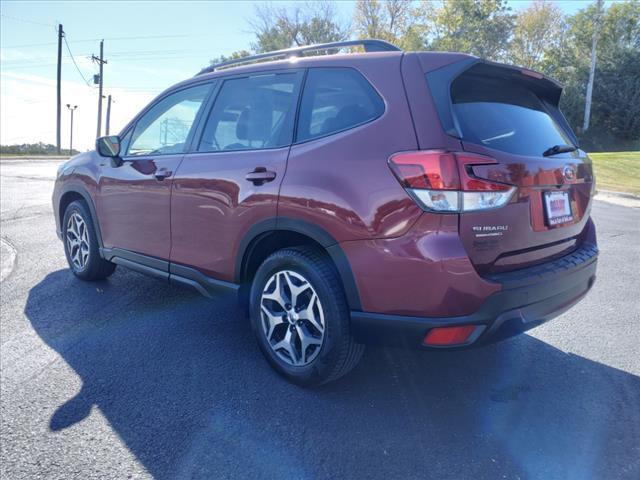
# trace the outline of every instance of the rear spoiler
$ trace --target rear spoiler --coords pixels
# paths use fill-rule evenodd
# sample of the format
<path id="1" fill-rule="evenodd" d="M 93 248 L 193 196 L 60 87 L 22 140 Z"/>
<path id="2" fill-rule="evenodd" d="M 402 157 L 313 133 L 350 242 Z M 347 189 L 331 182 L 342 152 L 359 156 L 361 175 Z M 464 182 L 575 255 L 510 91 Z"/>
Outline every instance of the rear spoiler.
<path id="1" fill-rule="evenodd" d="M 464 73 L 471 73 L 482 76 L 500 76 L 509 80 L 523 84 L 533 91 L 550 106 L 549 112 L 570 136 L 575 145 L 578 146 L 578 141 L 562 112 L 558 108 L 563 88 L 560 83 L 538 72 L 520 67 L 484 60 L 474 57 L 467 57 L 459 61 L 449 64 L 426 73 L 426 77 L 439 116 L 445 133 L 456 138 L 461 138 L 453 113 L 451 101 L 451 86 L 454 80 Z"/>

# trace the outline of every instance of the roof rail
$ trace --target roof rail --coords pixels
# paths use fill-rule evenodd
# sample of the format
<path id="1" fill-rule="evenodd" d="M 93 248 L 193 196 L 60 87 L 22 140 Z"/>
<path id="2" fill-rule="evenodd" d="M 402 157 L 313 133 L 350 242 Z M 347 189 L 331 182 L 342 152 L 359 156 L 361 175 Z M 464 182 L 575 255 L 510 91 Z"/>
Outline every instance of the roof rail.
<path id="1" fill-rule="evenodd" d="M 362 40 L 353 40 L 327 43 L 296 47 L 268 52 L 225 61 L 202 69 L 197 75 L 209 73 L 219 69 L 254 62 L 265 59 L 283 57 L 299 57 L 306 52 L 328 50 L 334 50 L 346 47 L 355 46 L 362 46 L 366 52 L 402 51 L 399 47 L 383 40 L 373 39 L 364 39 Z"/>

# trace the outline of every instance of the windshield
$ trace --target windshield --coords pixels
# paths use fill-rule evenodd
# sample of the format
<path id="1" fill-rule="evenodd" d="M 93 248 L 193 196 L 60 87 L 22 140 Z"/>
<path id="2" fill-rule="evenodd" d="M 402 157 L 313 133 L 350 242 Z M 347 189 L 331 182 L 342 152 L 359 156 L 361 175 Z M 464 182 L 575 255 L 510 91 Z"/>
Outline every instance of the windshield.
<path id="1" fill-rule="evenodd" d="M 462 75 L 452 84 L 452 96 L 454 116 L 463 140 L 510 153 L 532 156 L 541 156 L 546 150 L 555 145 L 573 145 L 567 133 L 556 122 L 549 113 L 548 109 L 555 108 L 543 103 L 534 92 L 513 82 L 498 78 L 491 78 L 472 75 Z"/>

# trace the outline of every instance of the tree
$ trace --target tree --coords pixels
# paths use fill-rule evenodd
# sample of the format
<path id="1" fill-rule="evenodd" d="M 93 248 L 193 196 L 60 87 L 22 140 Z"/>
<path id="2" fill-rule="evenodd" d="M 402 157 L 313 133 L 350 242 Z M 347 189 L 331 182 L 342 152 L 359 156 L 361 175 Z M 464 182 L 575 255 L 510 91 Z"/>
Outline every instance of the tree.
<path id="1" fill-rule="evenodd" d="M 616 54 L 622 49 L 640 49 L 640 0 L 629 0 L 624 2 L 615 3 L 608 7 L 602 19 L 602 30 L 597 49 L 598 58 L 604 55 Z M 589 52 L 584 53 L 585 46 L 590 49 L 597 10 L 596 5 L 593 4 L 570 17 L 570 38 L 573 49 L 582 51 L 584 58 L 588 58 Z"/>
<path id="2" fill-rule="evenodd" d="M 46 144 L 42 142 L 37 142 L 39 143 L 26 144 L 0 145 L 0 154 L 7 155 L 59 155 L 56 145 Z M 79 151 L 74 149 L 71 153 L 67 150 L 71 156 L 80 153 Z"/>
<path id="3" fill-rule="evenodd" d="M 595 73 L 590 127 L 588 135 L 581 131 L 586 96 L 592 41 L 597 12 L 596 5 L 592 5 L 566 18 L 567 28 L 562 38 L 560 48 L 550 51 L 542 72 L 561 81 L 565 86 L 561 107 L 570 123 L 588 147 L 611 148 L 623 141 L 631 145 L 640 140 L 640 127 L 631 117 L 637 118 L 640 114 L 637 98 L 640 79 L 635 63 L 640 55 L 640 1 L 632 0 L 611 5 L 604 13 L 596 52 L 598 64 Z"/>
<path id="4" fill-rule="evenodd" d="M 611 135 L 617 139 L 630 142 L 638 142 L 640 138 L 640 49 L 629 49 L 621 49 L 616 57 L 602 59 L 596 72 L 592 108 L 592 125 L 607 136 Z"/>
<path id="5" fill-rule="evenodd" d="M 439 6 L 427 1 L 423 2 L 422 8 L 427 22 L 424 29 L 427 34 L 425 45 L 429 50 L 450 51 L 456 51 L 468 53 L 484 58 L 497 61 L 505 59 L 508 53 L 510 38 L 514 23 L 514 17 L 505 0 L 462 0 L 450 1 L 442 0 Z"/>
<path id="6" fill-rule="evenodd" d="M 385 27 L 386 19 L 384 18 L 383 5 L 379 0 L 357 0 L 354 12 L 354 29 L 357 35 L 361 38 L 378 38 L 383 39 L 387 34 L 387 30 Z"/>
<path id="7" fill-rule="evenodd" d="M 420 28 L 420 22 L 416 21 L 414 14 L 416 11 L 411 0 L 357 0 L 354 10 L 354 30 L 359 38 L 371 38 L 385 40 L 409 50 L 411 46 L 415 42 L 416 34 Z"/>
<path id="8" fill-rule="evenodd" d="M 594 79 L 591 124 L 588 135 L 580 131 L 584 109 L 592 42 L 597 11 L 594 4 L 567 17 L 549 0 L 536 0 L 526 9 L 514 15 L 505 0 L 356 0 L 353 16 L 353 35 L 362 38 L 377 38 L 389 41 L 406 50 L 430 50 L 466 52 L 482 58 L 513 63 L 540 71 L 562 82 L 564 89 L 560 105 L 569 122 L 587 146 L 609 147 L 617 145 L 637 146 L 640 139 L 640 71 L 640 0 L 628 0 L 611 4 L 603 14 L 596 52 L 598 62 Z M 258 52 L 268 51 L 303 45 L 349 39 L 349 28 L 337 19 L 335 5 L 328 0 L 285 7 L 269 4 L 257 4 L 255 18 L 250 21 L 255 37 L 252 49 Z M 238 51 L 227 57 L 221 57 L 211 63 L 248 55 L 247 51 Z"/>
<path id="9" fill-rule="evenodd" d="M 536 70 L 544 70 L 545 62 L 551 52 L 560 48 L 566 26 L 563 13 L 558 7 L 545 0 L 536 0 L 526 9 L 516 15 L 509 57 L 510 62 L 520 66 Z"/>
<path id="10" fill-rule="evenodd" d="M 603 12 L 604 0 L 596 0 L 596 6 L 597 12 L 593 27 L 592 43 L 590 59 L 589 76 L 587 84 L 587 89 L 585 103 L 585 107 L 583 125 L 583 130 L 587 131 L 589 127 L 593 88 L 597 55 L 597 43 L 600 35 L 602 15 Z"/>
<path id="11" fill-rule="evenodd" d="M 611 5 L 603 16 L 597 52 L 598 58 L 598 67 L 595 74 L 592 105 L 592 128 L 597 128 L 599 134 L 612 135 L 620 140 L 635 142 L 640 141 L 640 1 L 634 0 Z"/>
<path id="12" fill-rule="evenodd" d="M 339 41 L 348 38 L 348 29 L 336 20 L 337 15 L 334 4 L 328 1 L 319 1 L 300 5 L 296 5 L 292 8 L 280 7 L 275 7 L 271 4 L 258 4 L 255 8 L 255 18 L 249 21 L 257 40 L 251 46 L 257 52 L 265 52 L 298 46 Z"/>
<path id="13" fill-rule="evenodd" d="M 233 51 L 230 56 L 221 55 L 209 61 L 211 66 L 231 60 L 233 60 L 249 56 L 251 55 L 251 52 L 245 50 Z"/>

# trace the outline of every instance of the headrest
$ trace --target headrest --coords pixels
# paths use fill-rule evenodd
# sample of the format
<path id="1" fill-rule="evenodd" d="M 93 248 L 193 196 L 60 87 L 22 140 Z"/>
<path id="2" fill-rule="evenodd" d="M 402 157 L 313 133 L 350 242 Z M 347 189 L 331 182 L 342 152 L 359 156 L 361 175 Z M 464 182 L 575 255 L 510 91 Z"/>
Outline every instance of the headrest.
<path id="1" fill-rule="evenodd" d="M 239 117 L 236 127 L 236 136 L 239 140 L 256 141 L 266 142 L 271 135 L 273 118 L 272 110 L 267 101 L 254 101 L 250 106 L 243 109 Z"/>
<path id="2" fill-rule="evenodd" d="M 365 108 L 357 104 L 352 104 L 341 108 L 335 116 L 325 120 L 322 125 L 322 134 L 326 133 L 338 131 L 362 122 L 369 118 L 369 116 Z"/>

